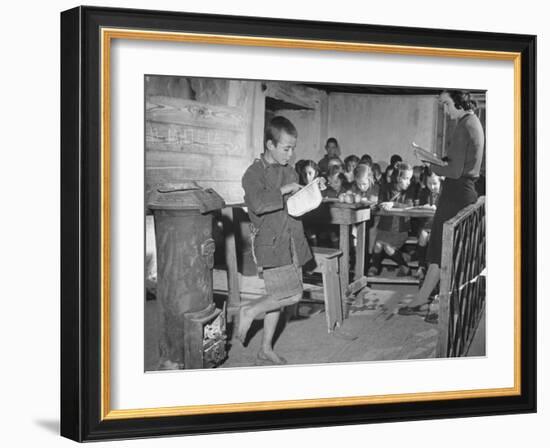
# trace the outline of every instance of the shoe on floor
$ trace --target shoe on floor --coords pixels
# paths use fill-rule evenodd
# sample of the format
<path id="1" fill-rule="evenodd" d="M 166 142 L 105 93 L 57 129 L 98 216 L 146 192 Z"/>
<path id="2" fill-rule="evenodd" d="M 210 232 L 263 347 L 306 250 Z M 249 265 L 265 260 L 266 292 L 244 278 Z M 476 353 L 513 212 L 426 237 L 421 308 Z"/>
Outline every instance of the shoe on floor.
<path id="1" fill-rule="evenodd" d="M 427 304 L 420 304 L 422 305 L 410 306 L 404 306 L 398 309 L 398 313 L 399 315 L 408 316 L 415 315 L 426 316 L 427 310 L 428 312 Z"/>
<path id="2" fill-rule="evenodd" d="M 427 314 L 424 320 L 426 322 L 432 324 L 438 324 L 438 313 L 431 312 Z"/>
<path id="3" fill-rule="evenodd" d="M 419 281 L 423 281 L 425 276 L 425 271 L 423 267 L 419 267 L 416 272 L 415 275 L 415 276 Z"/>
<path id="4" fill-rule="evenodd" d="M 377 268 L 373 266 L 369 268 L 367 274 L 369 276 L 378 276 L 379 274 L 379 272 Z"/>
<path id="5" fill-rule="evenodd" d="M 408 266 L 400 265 L 397 271 L 397 277 L 402 277 L 409 276 L 411 272 L 410 268 Z"/>

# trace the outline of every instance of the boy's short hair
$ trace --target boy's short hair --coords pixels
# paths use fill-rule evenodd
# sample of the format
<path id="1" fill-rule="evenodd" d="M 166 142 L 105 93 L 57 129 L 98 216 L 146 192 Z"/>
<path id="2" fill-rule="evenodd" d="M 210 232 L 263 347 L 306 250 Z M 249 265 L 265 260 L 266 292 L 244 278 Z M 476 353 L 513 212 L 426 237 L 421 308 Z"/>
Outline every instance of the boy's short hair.
<path id="1" fill-rule="evenodd" d="M 397 163 L 402 162 L 402 159 L 400 155 L 396 154 L 395 154 L 391 156 L 390 161 L 390 165 L 395 165 Z"/>
<path id="2" fill-rule="evenodd" d="M 348 168 L 349 164 L 351 164 L 353 162 L 358 163 L 360 159 L 355 155 L 348 155 L 344 160 L 345 167 Z"/>
<path id="3" fill-rule="evenodd" d="M 280 136 L 283 131 L 288 134 L 296 138 L 298 135 L 297 131 L 294 125 L 286 118 L 281 116 L 277 116 L 272 118 L 268 124 L 265 129 L 264 138 L 264 144 L 265 146 L 270 139 L 275 146 L 279 142 Z"/>
<path id="4" fill-rule="evenodd" d="M 423 169 L 421 180 L 424 182 L 430 177 L 434 176 L 439 177 L 441 177 L 435 173 L 431 168 L 430 166 L 424 166 Z"/>
<path id="5" fill-rule="evenodd" d="M 413 171 L 413 169 L 411 165 L 407 163 L 403 162 L 399 162 L 398 164 L 397 162 L 396 170 L 397 172 L 396 179 L 401 177 L 403 172 L 409 171 Z"/>
<path id="6" fill-rule="evenodd" d="M 339 146 L 337 139 L 333 137 L 329 137 L 331 138 L 328 138 L 325 144 L 325 147 L 328 146 L 329 143 L 333 143 L 337 146 Z"/>
<path id="7" fill-rule="evenodd" d="M 373 172 L 370 165 L 362 163 L 361 163 L 357 165 L 357 166 L 354 170 L 354 179 L 361 179 L 365 177 L 365 176 L 370 179 L 368 180 L 374 181 Z"/>
<path id="8" fill-rule="evenodd" d="M 342 185 L 345 185 L 347 181 L 345 175 L 343 174 L 338 166 L 331 166 L 326 176 L 327 181 L 331 181 L 329 180 L 333 178 L 336 177 L 342 182 Z"/>
<path id="9" fill-rule="evenodd" d="M 335 176 L 336 175 L 341 175 L 344 180 L 345 178 L 345 177 L 341 170 L 339 166 L 334 165 L 330 167 L 327 173 L 327 179 L 331 179 L 330 178 Z"/>
<path id="10" fill-rule="evenodd" d="M 334 165 L 338 164 L 338 166 L 342 167 L 345 165 L 339 157 L 331 157 L 328 161 L 328 166 Z"/>
<path id="11" fill-rule="evenodd" d="M 370 165 L 372 166 L 373 161 L 371 156 L 369 154 L 365 154 L 361 157 L 360 162 L 360 163 Z"/>

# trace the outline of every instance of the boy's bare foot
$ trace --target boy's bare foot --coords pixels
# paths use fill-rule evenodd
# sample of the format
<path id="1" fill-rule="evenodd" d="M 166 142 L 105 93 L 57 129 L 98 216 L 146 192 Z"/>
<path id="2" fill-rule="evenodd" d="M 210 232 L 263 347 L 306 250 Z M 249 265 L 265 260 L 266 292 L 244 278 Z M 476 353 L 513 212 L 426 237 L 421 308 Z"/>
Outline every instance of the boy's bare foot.
<path id="1" fill-rule="evenodd" d="M 257 358 L 259 364 L 266 365 L 283 365 L 287 364 L 287 360 L 272 350 L 266 350 L 262 348 L 258 353 Z"/>
<path id="2" fill-rule="evenodd" d="M 238 324 L 237 339 L 244 345 L 248 331 L 254 319 L 254 317 L 249 307 L 244 306 L 239 309 L 239 319 Z"/>

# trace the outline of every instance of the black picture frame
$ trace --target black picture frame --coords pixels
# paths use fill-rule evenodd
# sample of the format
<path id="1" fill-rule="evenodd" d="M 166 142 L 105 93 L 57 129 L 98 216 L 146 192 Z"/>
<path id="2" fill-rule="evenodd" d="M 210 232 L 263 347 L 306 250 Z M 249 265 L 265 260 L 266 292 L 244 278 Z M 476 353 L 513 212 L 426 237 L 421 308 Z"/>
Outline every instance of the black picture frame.
<path id="1" fill-rule="evenodd" d="M 536 412 L 536 241 L 536 36 L 526 35 L 321 22 L 92 7 L 78 7 L 61 13 L 61 351 L 61 435 L 79 441 L 290 428 Z M 397 403 L 337 406 L 189 415 L 136 417 L 109 419 L 103 418 L 101 340 L 102 266 L 101 235 L 103 223 L 101 172 L 101 49 L 100 32 L 102 28 L 113 28 L 324 41 L 346 42 L 517 53 L 521 55 L 521 80 L 520 143 L 521 233 L 520 370 L 520 394 L 513 396 L 454 399 Z"/>

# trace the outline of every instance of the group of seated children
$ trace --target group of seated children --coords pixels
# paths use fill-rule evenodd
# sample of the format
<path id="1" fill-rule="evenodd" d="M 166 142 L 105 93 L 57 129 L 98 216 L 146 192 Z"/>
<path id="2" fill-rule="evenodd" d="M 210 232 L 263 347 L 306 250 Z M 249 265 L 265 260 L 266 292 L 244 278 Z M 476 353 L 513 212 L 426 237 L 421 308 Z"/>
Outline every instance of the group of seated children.
<path id="1" fill-rule="evenodd" d="M 311 160 L 301 160 L 296 163 L 295 167 L 302 185 L 307 185 L 320 175 L 326 179 L 327 188 L 322 192 L 325 197 L 338 199 L 343 202 L 358 202 L 375 203 L 381 210 L 388 210 L 392 208 L 408 208 L 414 206 L 435 208 L 440 191 L 441 179 L 426 166 L 412 166 L 404 162 L 399 155 L 393 155 L 387 168 L 383 174 L 379 164 L 375 163 L 367 153 L 360 158 L 352 154 L 341 161 L 340 150 L 336 138 L 329 138 L 325 147 L 327 154 L 318 164 Z M 388 257 L 398 264 L 397 276 L 409 276 L 411 272 L 401 250 L 410 235 L 418 237 L 418 244 L 416 253 L 419 267 L 415 274 L 422 281 L 426 270 L 425 258 L 431 226 L 432 218 L 413 218 L 397 216 L 383 215 L 374 221 L 370 233 L 372 253 L 368 275 L 375 276 L 380 274 L 383 258 Z M 305 223 L 307 236 L 316 234 Z"/>
<path id="2" fill-rule="evenodd" d="M 382 261 L 386 257 L 392 259 L 398 266 L 397 276 L 409 276 L 411 272 L 401 250 L 409 236 L 418 236 L 418 242 L 416 254 L 418 261 L 418 269 L 415 274 L 421 281 L 424 277 L 426 270 L 426 252 L 433 218 L 412 218 L 401 216 L 381 215 L 377 224 L 376 235 L 368 276 L 375 276 L 380 274 Z M 435 209 L 440 192 L 441 180 L 429 167 L 415 167 L 403 162 L 398 162 L 393 170 L 390 181 L 381 190 L 377 206 L 384 211 L 394 208 L 406 208 L 417 206 Z"/>

